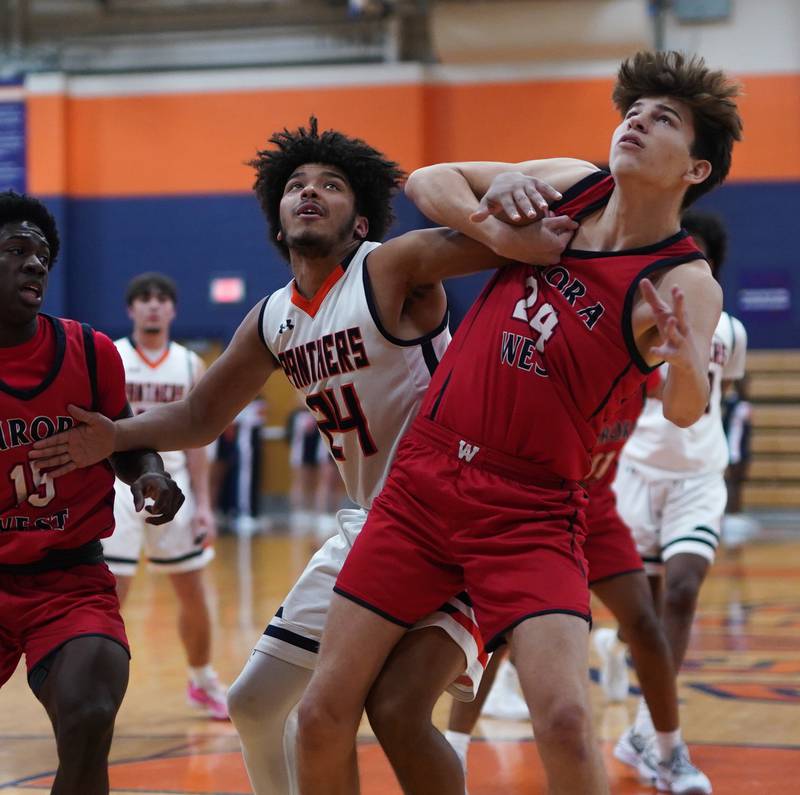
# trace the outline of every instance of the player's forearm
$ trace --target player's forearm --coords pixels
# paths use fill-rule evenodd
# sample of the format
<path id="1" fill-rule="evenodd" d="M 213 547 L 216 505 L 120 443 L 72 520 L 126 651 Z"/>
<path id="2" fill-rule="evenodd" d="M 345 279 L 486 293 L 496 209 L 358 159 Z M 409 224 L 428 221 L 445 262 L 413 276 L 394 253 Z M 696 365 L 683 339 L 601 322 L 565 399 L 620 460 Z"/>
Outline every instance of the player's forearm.
<path id="1" fill-rule="evenodd" d="M 680 427 L 688 427 L 696 422 L 704 413 L 709 402 L 710 389 L 707 371 L 707 364 L 698 356 L 698 360 L 692 367 L 682 368 L 670 366 L 662 395 L 662 408 L 664 417 Z"/>
<path id="2" fill-rule="evenodd" d="M 142 475 L 152 472 L 162 473 L 165 471 L 161 457 L 153 450 L 136 449 L 123 452 L 114 453 L 111 457 L 111 463 L 117 477 L 128 485 L 132 484 Z"/>
<path id="3" fill-rule="evenodd" d="M 210 508 L 210 491 L 209 486 L 210 466 L 206 446 L 196 449 L 186 450 L 187 463 L 193 495 L 198 508 Z"/>
<path id="4" fill-rule="evenodd" d="M 419 169 L 411 174 L 405 186 L 406 194 L 423 214 L 438 224 L 456 230 L 485 245 L 491 247 L 496 226 L 502 223 L 492 216 L 482 223 L 475 223 L 470 220 L 470 215 L 477 210 L 480 197 L 484 191 L 477 194 L 462 170 L 451 164 L 440 164 Z"/>
<path id="5" fill-rule="evenodd" d="M 188 449 L 203 446 L 211 442 L 217 435 L 216 429 L 211 419 L 198 416 L 188 398 L 183 400 L 155 407 L 133 418 L 121 420 L 115 423 L 114 451 L 133 450 L 139 448 L 150 448 L 163 451 Z"/>

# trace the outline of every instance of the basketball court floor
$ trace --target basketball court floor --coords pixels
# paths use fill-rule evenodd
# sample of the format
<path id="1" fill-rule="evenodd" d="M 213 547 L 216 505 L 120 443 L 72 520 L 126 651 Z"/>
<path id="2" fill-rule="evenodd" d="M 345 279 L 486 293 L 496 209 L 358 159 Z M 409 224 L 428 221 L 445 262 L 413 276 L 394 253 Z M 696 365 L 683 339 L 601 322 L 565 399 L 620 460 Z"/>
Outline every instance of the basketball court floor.
<path id="1" fill-rule="evenodd" d="M 680 687 L 684 728 L 695 761 L 710 777 L 718 795 L 783 795 L 800 791 L 797 777 L 800 770 L 800 537 L 790 528 L 767 527 L 761 537 L 745 549 L 740 560 L 721 556 L 703 592 L 700 612 Z M 130 686 L 118 719 L 111 755 L 111 781 L 114 794 L 154 795 L 158 793 L 238 795 L 251 792 L 232 725 L 213 722 L 191 711 L 184 702 L 185 667 L 175 628 L 174 607 L 167 582 L 142 571 L 135 582 L 125 614 L 133 655 Z M 311 542 L 278 534 L 248 538 L 222 537 L 211 573 L 218 628 L 215 640 L 216 666 L 227 683 L 235 678 L 256 639 L 313 550 Z M 22 666 L 0 693 L 0 791 L 5 795 L 49 792 L 56 756 L 46 715 L 27 688 Z M 543 778 L 528 724 L 483 719 L 479 725 L 480 739 L 470 747 L 469 795 L 505 795 L 544 792 Z M 592 687 L 595 715 L 604 744 L 613 793 L 628 795 L 655 792 L 611 756 L 611 748 L 636 707 L 634 688 L 625 704 L 605 705 L 599 687 Z M 359 750 L 364 795 L 401 795 L 392 773 L 365 722 Z M 434 716 L 441 727 L 448 713 L 449 699 L 444 695 Z M 608 622 L 609 615 L 598 604 L 594 618 L 599 625 Z"/>

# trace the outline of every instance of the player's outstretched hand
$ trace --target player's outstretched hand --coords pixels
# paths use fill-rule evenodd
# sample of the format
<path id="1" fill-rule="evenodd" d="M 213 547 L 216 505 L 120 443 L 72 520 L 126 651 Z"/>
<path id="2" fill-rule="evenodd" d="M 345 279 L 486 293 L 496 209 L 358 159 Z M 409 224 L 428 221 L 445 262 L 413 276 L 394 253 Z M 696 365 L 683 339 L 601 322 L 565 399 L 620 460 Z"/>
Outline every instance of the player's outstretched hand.
<path id="1" fill-rule="evenodd" d="M 672 306 L 662 299 L 649 279 L 643 278 L 640 283 L 643 296 L 652 309 L 657 329 L 661 338 L 661 344 L 650 348 L 652 354 L 680 369 L 696 368 L 697 363 L 697 350 L 686 314 L 684 293 L 679 287 L 673 286 L 671 292 Z"/>
<path id="2" fill-rule="evenodd" d="M 114 452 L 115 430 L 113 421 L 99 413 L 87 411 L 75 405 L 68 405 L 69 413 L 80 423 L 71 429 L 37 441 L 29 452 L 29 458 L 35 461 L 40 471 L 47 471 L 50 476 L 55 478 L 68 473 L 75 469 L 89 466 L 109 457 Z"/>
<path id="3" fill-rule="evenodd" d="M 502 220 L 515 224 L 532 222 L 547 216 L 549 203 L 561 199 L 561 194 L 547 183 L 520 172 L 504 172 L 495 177 L 486 193 L 482 198 L 477 209 L 469 218 L 474 222 L 482 222 L 491 215 L 497 216 Z"/>
<path id="4" fill-rule="evenodd" d="M 149 472 L 140 476 L 131 486 L 134 502 L 134 508 L 138 512 L 144 509 L 152 515 L 145 522 L 155 525 L 163 524 L 172 520 L 186 498 L 167 472 Z M 153 499 L 153 504 L 149 506 L 145 505 L 145 498 Z"/>
<path id="5" fill-rule="evenodd" d="M 576 222 L 564 215 L 543 218 L 542 220 L 524 227 L 515 227 L 498 224 L 493 233 L 491 247 L 495 253 L 506 259 L 536 265 L 549 265 L 556 264 L 578 226 Z"/>

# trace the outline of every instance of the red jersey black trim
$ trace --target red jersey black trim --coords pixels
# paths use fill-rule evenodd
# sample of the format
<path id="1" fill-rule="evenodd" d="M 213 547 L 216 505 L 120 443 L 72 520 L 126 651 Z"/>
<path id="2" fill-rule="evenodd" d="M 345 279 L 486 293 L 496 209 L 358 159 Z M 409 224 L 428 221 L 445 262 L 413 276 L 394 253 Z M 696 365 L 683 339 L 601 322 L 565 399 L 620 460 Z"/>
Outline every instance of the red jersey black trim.
<path id="1" fill-rule="evenodd" d="M 445 311 L 444 315 L 439 325 L 430 332 L 414 339 L 406 340 L 396 337 L 386 330 L 381 321 L 374 298 L 367 262 L 368 254 L 362 264 L 363 285 L 366 299 L 370 314 L 375 325 L 384 338 L 393 344 L 402 347 L 411 347 L 429 342 L 446 330 L 449 320 L 449 306 Z"/>
<path id="2" fill-rule="evenodd" d="M 612 383 L 608 391 L 596 409 L 595 409 L 590 416 L 591 420 L 604 409 L 611 397 L 620 381 L 626 376 L 633 364 L 631 360 L 617 376 Z"/>
<path id="3" fill-rule="evenodd" d="M 99 398 L 97 366 L 96 351 L 94 337 L 94 331 L 88 324 L 82 323 L 81 325 L 83 337 L 84 350 L 91 390 L 92 401 L 91 410 L 97 412 L 99 409 Z"/>
<path id="4" fill-rule="evenodd" d="M 621 327 L 624 339 L 630 355 L 633 361 L 642 373 L 649 374 L 658 367 L 660 363 L 653 366 L 648 365 L 639 352 L 634 338 L 631 319 L 633 304 L 637 288 L 642 279 L 659 270 L 673 267 L 700 259 L 707 259 L 698 249 L 687 254 L 665 258 L 655 261 L 641 270 L 631 283 L 625 297 L 621 319 Z M 687 236 L 685 232 L 682 237 Z"/>
<path id="5" fill-rule="evenodd" d="M 562 194 L 562 198 L 550 205 L 550 210 L 555 211 L 571 202 L 585 191 L 606 179 L 611 174 L 607 171 L 602 170 L 598 170 L 588 175 L 572 185 Z"/>
<path id="6" fill-rule="evenodd" d="M 66 335 L 60 319 L 41 313 L 40 317 L 52 325 L 55 337 L 55 354 L 52 367 L 41 382 L 36 386 L 29 389 L 18 389 L 10 386 L 0 379 L 0 391 L 18 399 L 27 401 L 36 397 L 48 388 L 58 375 L 62 366 L 66 348 Z"/>
<path id="7" fill-rule="evenodd" d="M 604 251 L 598 251 L 568 248 L 564 251 L 563 256 L 579 259 L 592 259 L 602 257 L 612 257 L 634 255 L 644 255 L 656 252 L 672 245 L 689 236 L 686 230 L 681 229 L 676 233 L 661 241 L 656 243 L 641 247 L 628 249 Z M 698 249 L 698 254 L 695 258 L 704 258 Z"/>

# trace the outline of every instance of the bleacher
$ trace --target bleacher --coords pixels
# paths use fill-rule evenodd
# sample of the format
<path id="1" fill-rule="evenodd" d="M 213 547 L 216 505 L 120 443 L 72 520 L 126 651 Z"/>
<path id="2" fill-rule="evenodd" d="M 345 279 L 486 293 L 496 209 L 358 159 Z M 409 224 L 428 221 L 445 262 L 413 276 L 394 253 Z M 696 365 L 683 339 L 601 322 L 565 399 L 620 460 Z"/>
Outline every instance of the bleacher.
<path id="1" fill-rule="evenodd" d="M 747 370 L 749 377 L 749 397 L 753 408 L 752 461 L 748 481 L 744 489 L 743 500 L 745 508 L 772 509 L 779 510 L 800 509 L 800 351 L 755 350 L 748 353 Z"/>

